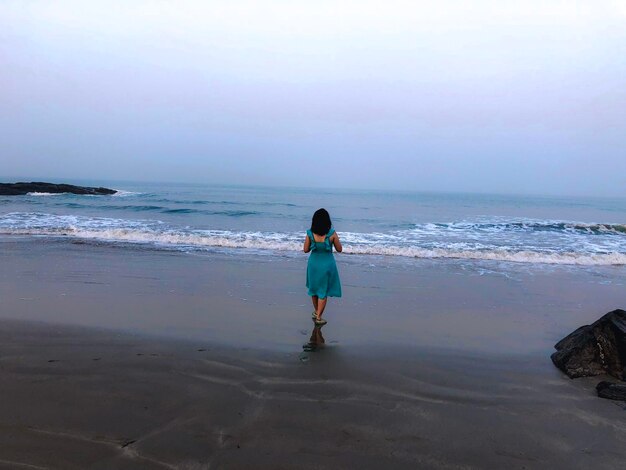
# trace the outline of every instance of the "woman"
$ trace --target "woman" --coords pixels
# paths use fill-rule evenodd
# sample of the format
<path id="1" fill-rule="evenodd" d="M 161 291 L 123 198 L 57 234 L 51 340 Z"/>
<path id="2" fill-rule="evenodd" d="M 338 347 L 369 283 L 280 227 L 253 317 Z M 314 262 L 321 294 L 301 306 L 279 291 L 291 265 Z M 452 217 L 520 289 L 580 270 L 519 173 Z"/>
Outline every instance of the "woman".
<path id="1" fill-rule="evenodd" d="M 327 303 L 327 297 L 341 297 L 342 293 L 338 271 L 332 250 L 333 245 L 337 252 L 342 252 L 342 246 L 338 235 L 332 227 L 331 219 L 328 212 L 323 208 L 316 211 L 312 218 L 311 228 L 307 232 L 304 244 L 304 253 L 311 253 L 308 259 L 306 285 L 315 310 L 312 317 L 316 325 L 323 325 L 327 323 L 322 317 Z"/>

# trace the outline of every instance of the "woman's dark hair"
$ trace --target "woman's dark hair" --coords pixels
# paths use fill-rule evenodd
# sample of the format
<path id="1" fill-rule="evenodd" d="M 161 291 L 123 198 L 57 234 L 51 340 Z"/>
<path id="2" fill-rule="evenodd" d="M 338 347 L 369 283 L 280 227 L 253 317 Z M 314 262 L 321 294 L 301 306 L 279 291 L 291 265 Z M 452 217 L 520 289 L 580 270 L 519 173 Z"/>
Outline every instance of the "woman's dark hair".
<path id="1" fill-rule="evenodd" d="M 318 235 L 326 235 L 330 231 L 332 224 L 329 214 L 323 207 L 315 212 L 312 218 L 311 229 L 312 232 Z"/>

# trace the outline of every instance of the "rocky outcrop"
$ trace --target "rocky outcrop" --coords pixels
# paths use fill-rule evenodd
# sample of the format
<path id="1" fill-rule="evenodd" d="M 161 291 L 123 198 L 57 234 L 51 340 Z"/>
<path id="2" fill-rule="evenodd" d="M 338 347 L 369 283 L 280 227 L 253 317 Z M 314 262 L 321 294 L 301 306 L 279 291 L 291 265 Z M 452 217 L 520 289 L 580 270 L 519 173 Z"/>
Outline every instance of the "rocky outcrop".
<path id="1" fill-rule="evenodd" d="M 596 387 L 597 392 L 599 397 L 608 399 L 617 400 L 621 400 L 626 401 L 626 384 L 613 383 L 605 381 L 600 381 Z"/>
<path id="2" fill-rule="evenodd" d="M 17 183 L 0 183 L 0 195 L 25 195 L 29 193 L 67 193 L 83 195 L 107 195 L 116 194 L 116 190 L 100 187 L 87 187 L 64 184 L 56 184 L 41 182 L 19 182 Z"/>
<path id="3" fill-rule="evenodd" d="M 557 343 L 554 347 L 558 350 L 550 356 L 554 364 L 571 378 L 608 374 L 621 380 L 626 380 L 626 311 L 618 309 L 608 313 L 592 324 L 580 327 Z"/>

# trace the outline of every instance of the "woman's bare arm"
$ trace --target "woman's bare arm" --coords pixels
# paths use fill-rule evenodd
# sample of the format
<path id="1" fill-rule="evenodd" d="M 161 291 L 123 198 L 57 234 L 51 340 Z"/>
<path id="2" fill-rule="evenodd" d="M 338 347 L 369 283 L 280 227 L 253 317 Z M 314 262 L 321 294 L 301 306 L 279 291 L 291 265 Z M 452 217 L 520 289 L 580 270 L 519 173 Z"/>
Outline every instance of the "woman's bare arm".
<path id="1" fill-rule="evenodd" d="M 337 233 L 335 232 L 331 238 L 331 240 L 337 252 L 342 252 L 342 245 L 339 239 L 339 237 Z"/>
<path id="2" fill-rule="evenodd" d="M 311 247 L 311 241 L 307 234 L 305 237 L 304 245 L 303 249 L 304 253 L 308 253 L 310 251 Z"/>

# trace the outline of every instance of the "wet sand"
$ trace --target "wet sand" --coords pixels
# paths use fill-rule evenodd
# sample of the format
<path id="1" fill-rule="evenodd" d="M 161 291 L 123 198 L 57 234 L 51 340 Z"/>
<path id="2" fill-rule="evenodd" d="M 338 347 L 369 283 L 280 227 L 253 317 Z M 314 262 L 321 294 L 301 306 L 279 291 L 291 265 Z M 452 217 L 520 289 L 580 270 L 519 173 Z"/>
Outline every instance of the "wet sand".
<path id="1" fill-rule="evenodd" d="M 202 256 L 55 243 L 31 243 L 17 240 L 3 243 L 0 255 L 0 391 L 0 468 L 591 468 L 619 468 L 626 459 L 626 410 L 623 403 L 598 399 L 593 390 L 600 378 L 569 381 L 548 360 L 554 340 L 616 306 L 623 300 L 623 284 L 611 282 L 611 272 L 593 279 L 576 271 L 552 270 L 539 274 L 469 271 L 460 266 L 432 263 L 370 266 L 344 257 L 340 265 L 346 297 L 329 305 L 328 325 L 321 329 L 325 344 L 310 352 L 301 347 L 315 337 L 301 284 L 304 259 L 238 258 L 218 254 Z"/>
<path id="2" fill-rule="evenodd" d="M 304 363 L 298 352 L 284 353 L 212 347 L 200 342 L 157 341 L 130 334 L 5 320 L 1 322 L 0 377 L 0 436 L 0 468 L 410 468 L 619 468 L 626 458 L 626 409 L 618 403 L 598 399 L 593 392 L 594 380 L 571 381 L 534 358 L 494 358 L 447 355 L 412 348 L 354 352 L 330 345 L 311 353 Z"/>
<path id="3" fill-rule="evenodd" d="M 7 238 L 0 241 L 0 317 L 119 329 L 142 333 L 288 352 L 301 345 L 301 331 L 309 326 L 311 307 L 305 286 L 306 254 L 295 257 L 213 254 L 202 255 L 54 241 Z M 393 263 L 384 258 L 337 255 L 345 297 L 330 300 L 325 314 L 328 337 L 347 348 L 398 345 L 499 354 L 546 354 L 557 341 L 572 330 L 626 304 L 626 269 L 613 267 L 588 273 L 582 268 L 546 267 L 530 274 L 528 266 L 491 263 L 480 264 L 422 260 Z"/>

